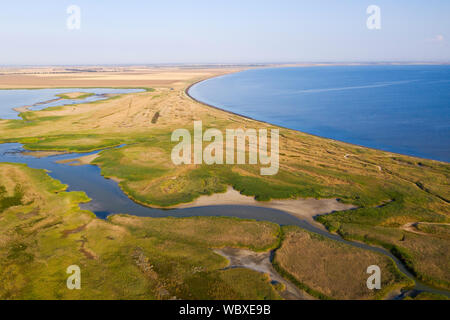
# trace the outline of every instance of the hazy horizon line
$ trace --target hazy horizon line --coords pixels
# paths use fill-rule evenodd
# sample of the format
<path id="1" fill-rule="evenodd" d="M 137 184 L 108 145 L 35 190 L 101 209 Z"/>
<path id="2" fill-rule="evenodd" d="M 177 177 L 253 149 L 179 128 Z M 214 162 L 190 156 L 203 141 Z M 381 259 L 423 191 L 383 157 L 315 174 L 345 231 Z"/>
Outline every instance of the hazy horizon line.
<path id="1" fill-rule="evenodd" d="M 100 66 L 113 66 L 117 67 L 124 66 L 256 66 L 279 65 L 305 65 L 312 64 L 310 65 L 325 64 L 430 64 L 443 65 L 450 64 L 450 59 L 448 60 L 391 60 L 365 61 L 361 60 L 321 61 L 271 62 L 166 62 L 144 63 L 95 63 L 77 64 L 79 63 L 71 64 L 0 64 L 0 67 L 77 67 Z"/>

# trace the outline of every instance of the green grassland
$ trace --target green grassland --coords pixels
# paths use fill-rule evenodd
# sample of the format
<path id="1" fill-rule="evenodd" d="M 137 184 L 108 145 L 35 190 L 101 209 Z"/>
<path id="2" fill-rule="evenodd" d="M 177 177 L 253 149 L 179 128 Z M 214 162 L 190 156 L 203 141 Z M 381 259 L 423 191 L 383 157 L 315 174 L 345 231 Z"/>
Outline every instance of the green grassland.
<path id="1" fill-rule="evenodd" d="M 279 295 L 266 276 L 257 272 L 245 269 L 222 270 L 227 264 L 226 259 L 214 253 L 211 248 L 228 246 L 260 250 L 267 250 L 278 245 L 279 226 L 268 223 L 224 218 L 148 219 L 117 215 L 106 221 L 97 219 L 92 213 L 80 210 L 77 204 L 89 200 L 82 192 L 64 192 L 66 186 L 51 178 L 42 170 L 31 169 L 20 164 L 0 164 L 1 181 L 0 242 L 0 299 L 169 299 L 173 298 L 194 299 L 280 299 Z M 68 290 L 66 286 L 66 268 L 71 265 L 81 266 L 82 290 Z M 22 191 L 15 190 L 19 184 Z"/>
<path id="2" fill-rule="evenodd" d="M 66 186 L 49 177 L 44 170 L 31 169 L 25 165 L 2 163 L 0 167 L 1 180 L 0 241 L 0 299 L 272 299 L 281 299 L 280 292 L 285 289 L 272 283 L 267 275 L 243 268 L 224 269 L 229 261 L 214 252 L 214 248 L 232 247 L 264 252 L 279 248 L 276 255 L 276 266 L 297 285 L 320 298 L 329 298 L 327 290 L 332 290 L 331 298 L 366 299 L 380 298 L 393 289 L 411 284 L 400 274 L 389 258 L 329 240 L 308 233 L 299 228 L 283 227 L 268 222 L 216 217 L 168 218 L 146 218 L 124 215 L 114 215 L 105 220 L 97 219 L 91 212 L 80 210 L 78 204 L 89 200 L 83 192 L 65 192 Z M 297 272 L 290 269 L 292 261 L 297 268 L 303 260 L 305 268 L 300 274 L 318 283 L 343 270 L 353 270 L 349 273 L 343 272 L 337 287 L 324 288 L 318 287 L 310 288 L 297 281 Z M 383 268 L 383 290 L 375 294 L 362 289 L 366 276 L 363 272 L 367 266 L 375 263 Z M 66 267 L 77 264 L 81 270 L 81 290 L 69 290 L 66 286 Z M 318 257 L 335 270 L 317 268 L 314 259 Z M 290 240 L 290 233 L 309 235 L 311 240 L 305 243 L 301 238 Z M 312 249 L 306 259 L 295 245 L 302 245 Z M 294 254 L 287 255 L 291 261 L 285 265 L 286 250 L 293 250 Z M 325 253 L 321 251 L 322 243 L 326 243 Z M 359 276 L 351 278 L 354 273 Z"/>
<path id="3" fill-rule="evenodd" d="M 440 228 L 440 234 L 424 231 L 420 235 L 401 228 L 407 223 L 430 222 L 438 226 L 448 224 L 450 208 L 449 164 L 389 153 L 339 142 L 285 129 L 280 129 L 280 172 L 274 176 L 260 176 L 259 166 L 243 165 L 223 165 L 217 166 L 197 165 L 175 166 L 170 159 L 170 152 L 176 143 L 170 141 L 172 130 L 180 128 L 192 130 L 193 120 L 203 120 L 203 128 L 274 128 L 270 125 L 244 118 L 202 105 L 185 96 L 183 90 L 168 91 L 162 87 L 151 91 L 124 95 L 100 102 L 21 113 L 23 120 L 0 120 L 0 142 L 21 142 L 29 150 L 48 150 L 83 152 L 125 145 L 121 148 L 103 150 L 95 161 L 104 176 L 115 179 L 126 193 L 139 203 L 150 206 L 163 207 L 189 202 L 202 195 L 224 192 L 229 185 L 244 194 L 263 201 L 302 197 L 325 198 L 337 198 L 344 202 L 356 205 L 358 209 L 321 216 L 318 220 L 330 230 L 347 238 L 384 246 L 407 263 L 408 267 L 427 283 L 448 289 L 450 279 L 448 229 Z"/>

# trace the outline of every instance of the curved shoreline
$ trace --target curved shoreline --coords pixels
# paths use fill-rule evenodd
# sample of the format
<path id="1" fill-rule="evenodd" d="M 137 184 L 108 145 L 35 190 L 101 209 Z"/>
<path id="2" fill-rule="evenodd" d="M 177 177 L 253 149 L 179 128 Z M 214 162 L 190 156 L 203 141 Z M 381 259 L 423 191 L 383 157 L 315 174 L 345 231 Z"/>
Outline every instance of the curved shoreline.
<path id="1" fill-rule="evenodd" d="M 263 121 L 252 118 L 248 116 L 233 112 L 207 103 L 199 100 L 195 98 L 191 95 L 189 94 L 189 90 L 194 86 L 200 83 L 216 78 L 220 77 L 225 75 L 220 75 L 218 76 L 213 76 L 200 80 L 197 81 L 191 84 L 184 89 L 184 92 L 186 96 L 196 102 L 208 107 L 221 111 L 250 120 L 259 122 L 274 126 L 275 126 L 286 129 L 293 130 L 293 129 L 286 128 L 281 126 L 274 125 L 268 122 Z M 250 69 L 245 69 L 247 70 L 243 70 L 230 73 L 228 74 L 233 74 L 245 71 Z"/>
<path id="2" fill-rule="evenodd" d="M 368 149 L 378 152 L 382 152 L 394 155 L 407 157 L 415 159 L 421 159 L 446 164 L 448 164 L 448 162 L 408 155 L 382 150 L 333 139 L 317 135 L 304 132 L 298 130 L 277 125 L 264 121 L 255 119 L 251 117 L 247 116 L 215 106 L 194 98 L 189 92 L 192 87 L 202 82 L 217 78 L 216 76 L 197 81 L 186 87 L 184 92 L 186 96 L 196 102 L 208 107 L 225 112 L 229 114 L 268 125 L 281 128 L 303 134 L 309 135 L 317 138 L 324 139 L 334 142 L 345 144 L 356 147 Z M 450 295 L 449 291 L 442 288 L 438 288 L 430 284 L 422 282 L 419 278 L 414 275 L 415 271 L 409 269 L 403 261 L 387 249 L 379 246 L 368 243 L 345 239 L 339 235 L 326 231 L 329 235 L 332 238 L 336 237 L 335 241 L 341 241 L 356 246 L 363 244 L 370 248 L 369 250 L 377 251 L 377 249 L 382 249 L 382 253 L 394 260 L 395 265 L 399 267 L 400 271 L 415 282 L 415 288 L 427 287 L 432 289 L 434 291 L 427 290 L 431 292 L 438 292 L 439 294 L 443 294 L 449 297 Z M 318 227 L 307 220 L 305 220 L 311 227 Z M 293 213 L 282 209 L 278 209 L 292 215 Z M 407 292 L 403 292 L 397 297 L 403 297 Z M 294 214 L 297 218 L 301 219 L 299 216 Z M 412 291 L 417 291 L 416 289 Z"/>
<path id="3" fill-rule="evenodd" d="M 449 164 L 450 162 L 417 156 L 399 153 L 375 148 L 344 141 L 339 140 L 332 138 L 306 132 L 300 130 L 287 127 L 280 125 L 274 124 L 263 120 L 259 120 L 248 116 L 224 109 L 223 107 L 219 107 L 199 100 L 191 95 L 189 91 L 192 87 L 203 82 L 223 76 L 224 75 L 219 75 L 206 78 L 195 82 L 186 87 L 184 91 L 185 95 L 194 101 L 208 107 L 225 112 L 229 114 L 241 117 L 250 120 L 266 124 L 272 126 L 292 131 L 303 134 L 312 136 L 318 138 L 325 139 L 334 142 L 346 144 L 354 147 L 363 148 L 379 152 L 389 153 L 393 155 L 403 156 L 408 157 L 425 160 L 432 161 L 440 163 Z M 281 68 L 301 68 L 301 66 L 287 66 L 285 67 L 278 67 Z M 249 70 L 251 69 L 242 70 L 230 73 L 228 74 L 234 74 Z M 277 70 L 277 67 L 270 67 Z"/>
<path id="4" fill-rule="evenodd" d="M 224 111 L 228 113 L 233 113 L 213 106 L 209 106 L 223 111 Z M 243 116 L 236 114 L 237 115 L 241 117 L 250 119 L 256 121 L 258 121 L 258 120 L 253 119 Z M 344 239 L 337 236 L 339 238 L 352 243 L 354 244 L 357 243 L 353 241 L 349 241 Z M 386 253 L 383 254 L 389 253 L 389 254 L 391 253 L 387 250 L 384 250 Z M 208 80 L 206 79 L 204 80 L 202 80 L 195 83 L 197 83 Z M 132 197 L 131 197 L 124 192 L 127 196 L 128 197 L 133 200 Z M 298 131 L 297 130 L 289 129 L 288 130 Z M 188 87 L 191 87 L 195 84 L 193 84 Z M 366 244 L 364 245 L 366 245 L 370 247 L 370 245 Z M 188 93 L 187 95 L 190 97 L 191 97 Z M 343 143 L 348 144 L 345 142 L 340 142 Z M 323 138 L 326 139 L 330 139 L 328 138 Z M 203 104 L 205 103 L 199 102 Z M 371 248 L 375 248 L 377 247 L 373 247 Z M 259 122 L 263 122 L 261 121 L 259 121 Z M 213 78 L 215 77 L 210 77 Z M 331 138 L 330 140 L 332 140 Z M 334 141 L 336 141 L 335 139 Z M 365 146 L 364 148 L 366 148 Z"/>

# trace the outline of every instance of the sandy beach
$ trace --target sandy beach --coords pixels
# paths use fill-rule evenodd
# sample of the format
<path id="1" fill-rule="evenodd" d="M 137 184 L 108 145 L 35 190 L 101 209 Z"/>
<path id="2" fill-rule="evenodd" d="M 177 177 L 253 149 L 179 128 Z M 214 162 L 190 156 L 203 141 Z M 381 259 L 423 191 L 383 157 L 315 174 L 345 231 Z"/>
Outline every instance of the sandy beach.
<path id="1" fill-rule="evenodd" d="M 251 197 L 240 194 L 239 192 L 230 187 L 225 193 L 219 193 L 208 196 L 202 196 L 198 198 L 193 202 L 176 206 L 173 208 L 188 208 L 219 205 L 236 205 L 260 207 L 270 208 L 280 210 L 291 214 L 300 219 L 305 220 L 318 226 L 324 228 L 321 224 L 317 223 L 314 219 L 315 216 L 330 213 L 334 211 L 341 211 L 355 208 L 355 206 L 342 203 L 334 199 L 314 199 L 310 198 L 304 199 L 274 200 L 266 202 L 258 201 Z"/>

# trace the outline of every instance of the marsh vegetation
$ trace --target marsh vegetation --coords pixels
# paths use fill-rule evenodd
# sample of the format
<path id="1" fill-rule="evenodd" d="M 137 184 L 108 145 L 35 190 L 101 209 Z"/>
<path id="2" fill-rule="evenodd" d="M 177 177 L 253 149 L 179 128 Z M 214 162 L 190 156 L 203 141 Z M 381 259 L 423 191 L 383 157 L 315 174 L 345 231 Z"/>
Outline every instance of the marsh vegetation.
<path id="1" fill-rule="evenodd" d="M 450 207 L 449 164 L 365 148 L 280 128 L 280 170 L 276 176 L 261 176 L 259 165 L 198 165 L 176 166 L 169 160 L 173 144 L 170 140 L 171 132 L 178 128 L 190 128 L 194 120 L 202 121 L 205 128 L 275 128 L 268 124 L 245 118 L 197 103 L 184 94 L 185 88 L 192 83 L 211 74 L 183 70 L 178 81 L 159 80 L 141 81 L 138 85 L 155 88 L 144 92 L 128 94 L 93 103 L 48 108 L 44 110 L 22 112 L 20 120 L 0 120 L 0 143 L 20 142 L 29 150 L 75 152 L 87 152 L 126 144 L 122 149 L 105 149 L 91 162 L 99 166 L 103 175 L 117 181 L 124 192 L 140 204 L 156 207 L 166 207 L 191 202 L 201 196 L 226 191 L 230 186 L 244 195 L 251 196 L 260 201 L 303 198 L 335 199 L 358 208 L 318 217 L 316 221 L 345 238 L 382 246 L 404 261 L 410 270 L 425 282 L 448 290 L 450 281 L 448 252 L 450 247 L 448 228 Z M 43 291 L 55 298 L 73 297 L 58 287 L 65 276 L 60 264 L 82 261 L 93 289 L 85 297 L 165 298 L 172 296 L 188 298 L 209 297 L 238 297 L 242 286 L 256 291 L 241 293 L 248 298 L 277 298 L 276 291 L 263 275 L 247 271 L 220 271 L 226 261 L 208 249 L 211 245 L 243 247 L 254 250 L 268 250 L 280 242 L 278 226 L 260 222 L 213 218 L 183 219 L 150 219 L 116 216 L 107 221 L 96 220 L 91 213 L 80 211 L 77 203 L 89 200 L 83 193 L 65 193 L 63 185 L 49 179 L 45 173 L 14 165 L 3 164 L 0 185 L 4 186 L 0 202 L 3 207 L 1 218 L 2 281 L 4 297 L 41 297 Z M 326 283 L 314 283 L 303 276 L 307 269 L 289 269 L 291 262 L 283 260 L 286 272 L 303 284 L 327 297 L 348 297 L 373 298 L 354 291 L 345 293 L 331 290 Z M 150 263 L 158 276 L 143 274 L 134 261 L 146 261 L 156 259 Z M 330 246 L 347 254 L 347 249 L 316 239 L 320 249 L 328 252 Z M 393 271 L 388 286 L 405 282 Z M 79 228 L 88 225 L 81 231 L 61 239 L 62 232 Z M 290 233 L 308 242 L 315 238 L 300 232 Z M 417 223 L 417 233 L 402 228 L 407 223 Z M 30 280 L 44 276 L 47 290 L 42 290 L 43 286 Z M 107 278 L 116 279 L 116 284 L 108 283 Z M 243 282 L 231 281 L 233 277 L 241 278 Z M 390 262 L 380 260 L 387 268 Z M 242 285 L 251 282 L 260 285 Z"/>

